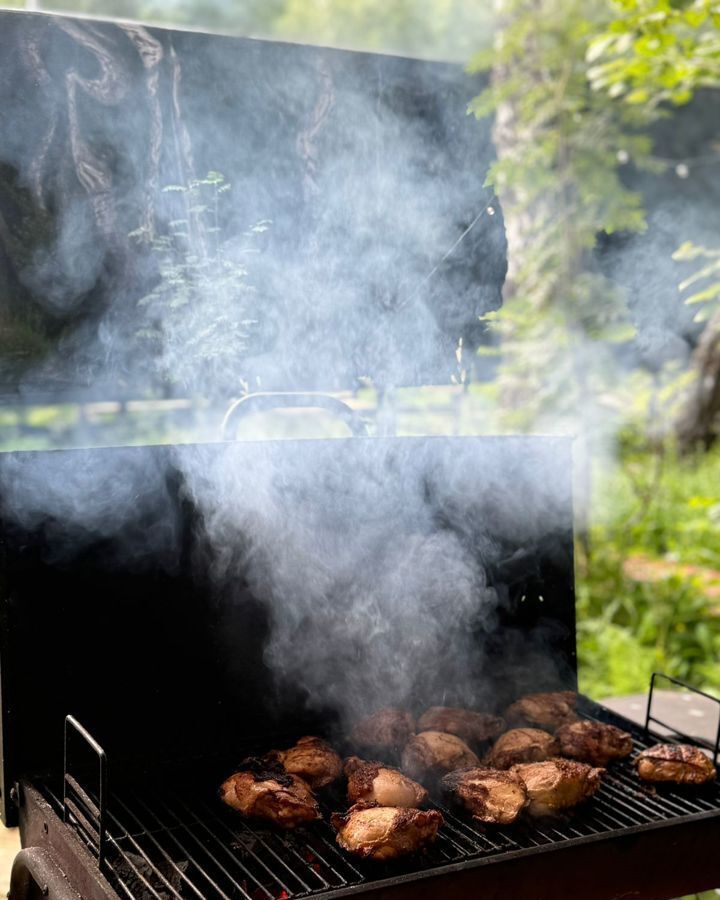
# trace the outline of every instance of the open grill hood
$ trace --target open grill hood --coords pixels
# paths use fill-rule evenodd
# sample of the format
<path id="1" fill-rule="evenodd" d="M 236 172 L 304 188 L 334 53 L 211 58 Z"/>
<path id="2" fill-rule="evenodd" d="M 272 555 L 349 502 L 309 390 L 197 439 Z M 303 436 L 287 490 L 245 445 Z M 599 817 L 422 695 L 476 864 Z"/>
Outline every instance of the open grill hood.
<path id="1" fill-rule="evenodd" d="M 16 366 L 0 360 L 0 391 L 40 392 L 43 396 L 117 398 L 163 388 L 154 350 L 142 334 L 154 325 L 139 302 L 158 285 L 159 257 L 137 234 L 140 228 L 164 241 L 178 232 L 179 263 L 191 266 L 215 240 L 230 241 L 222 257 L 248 271 L 230 287 L 251 326 L 242 361 L 214 374 L 212 387 L 224 397 L 236 396 L 242 379 L 265 390 L 348 389 L 362 376 L 386 385 L 446 382 L 456 367 L 455 348 L 463 336 L 469 361 L 485 330 L 478 317 L 498 306 L 506 269 L 506 242 L 501 208 L 482 181 L 494 157 L 489 124 L 466 115 L 468 103 L 484 84 L 458 66 L 378 55 L 46 15 L 0 11 L 0 211 L 8 232 L 0 247 L 0 300 L 7 310 L 4 328 L 17 337 Z M 170 302 L 163 309 L 166 346 L 176 364 L 172 375 L 194 394 L 206 395 L 207 360 L 197 348 L 197 329 L 186 329 Z M 225 178 L 213 222 L 192 209 L 214 202 L 212 187 L 189 201 L 183 191 L 211 172 Z M 202 302 L 212 316 L 232 321 L 233 305 L 218 309 L 212 281 Z M 36 343 L 24 347 L 22 325 L 31 314 Z"/>

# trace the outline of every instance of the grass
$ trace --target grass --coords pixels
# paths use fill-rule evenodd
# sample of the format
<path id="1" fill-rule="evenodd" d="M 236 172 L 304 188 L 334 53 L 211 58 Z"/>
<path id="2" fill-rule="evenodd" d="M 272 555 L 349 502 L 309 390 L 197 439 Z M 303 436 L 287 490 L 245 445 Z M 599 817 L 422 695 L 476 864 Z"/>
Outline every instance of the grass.
<path id="1" fill-rule="evenodd" d="M 617 464 L 596 481 L 591 533 L 591 553 L 587 565 L 577 570 L 579 658 L 582 688 L 593 697 L 644 691 L 654 668 L 719 693 L 720 687 L 720 447 L 707 454 L 681 460 L 668 452 L 660 459 L 653 453 L 624 453 Z"/>

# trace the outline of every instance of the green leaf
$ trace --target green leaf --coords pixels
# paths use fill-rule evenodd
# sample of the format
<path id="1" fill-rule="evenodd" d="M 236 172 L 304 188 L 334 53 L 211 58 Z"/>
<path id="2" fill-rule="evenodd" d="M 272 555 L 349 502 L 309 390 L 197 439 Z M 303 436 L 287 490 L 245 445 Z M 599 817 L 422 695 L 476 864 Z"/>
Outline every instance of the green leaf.
<path id="1" fill-rule="evenodd" d="M 709 301 L 720 298 L 720 282 L 715 282 L 705 289 L 692 295 L 685 300 L 685 305 L 692 305 Z"/>
<path id="2" fill-rule="evenodd" d="M 683 292 L 689 287 L 699 281 L 712 276 L 717 272 L 720 272 L 720 260 L 711 262 L 709 265 L 705 266 L 683 281 L 678 287 L 679 291 Z"/>
<path id="3" fill-rule="evenodd" d="M 610 35 L 606 34 L 592 40 L 589 45 L 586 55 L 586 61 L 590 63 L 594 62 L 604 55 L 607 50 L 614 44 L 616 39 L 614 35 Z"/>

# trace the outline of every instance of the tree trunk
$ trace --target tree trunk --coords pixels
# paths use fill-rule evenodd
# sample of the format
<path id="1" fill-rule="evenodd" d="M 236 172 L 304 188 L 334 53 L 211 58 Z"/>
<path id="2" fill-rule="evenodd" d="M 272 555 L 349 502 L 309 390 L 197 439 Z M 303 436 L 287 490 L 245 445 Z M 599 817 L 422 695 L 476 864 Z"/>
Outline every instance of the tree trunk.
<path id="1" fill-rule="evenodd" d="M 699 449 L 708 450 L 714 443 L 720 434 L 720 308 L 710 320 L 702 334 L 692 359 L 692 368 L 695 374 L 695 379 L 688 393 L 687 399 L 676 421 L 676 431 L 679 448 L 684 454 Z"/>

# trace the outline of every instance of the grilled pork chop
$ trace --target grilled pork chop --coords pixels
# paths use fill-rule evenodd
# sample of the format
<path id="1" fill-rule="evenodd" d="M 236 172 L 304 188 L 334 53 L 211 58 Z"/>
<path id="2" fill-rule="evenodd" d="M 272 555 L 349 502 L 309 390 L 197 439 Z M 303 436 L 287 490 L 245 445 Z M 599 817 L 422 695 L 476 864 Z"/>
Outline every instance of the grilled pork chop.
<path id="1" fill-rule="evenodd" d="M 505 825 L 513 823 L 528 802 L 527 790 L 524 783 L 517 775 L 489 768 L 474 768 L 447 774 L 442 780 L 442 787 L 446 795 L 472 813 L 474 818 L 484 823 Z"/>
<path id="2" fill-rule="evenodd" d="M 632 753 L 633 745 L 631 735 L 612 725 L 584 720 L 562 726 L 557 730 L 555 736 L 560 746 L 560 755 L 579 760 L 597 766 L 606 766 L 610 761 L 627 757 Z"/>
<path id="3" fill-rule="evenodd" d="M 402 754 L 402 768 L 411 777 L 423 781 L 436 779 L 454 770 L 472 767 L 479 764 L 478 758 L 460 738 L 454 735 L 435 731 L 427 731 L 413 736 L 408 742 Z"/>
<path id="4" fill-rule="evenodd" d="M 499 737 L 487 755 L 484 761 L 485 765 L 499 769 L 507 769 L 516 764 L 538 761 L 543 761 L 559 754 L 559 746 L 554 737 L 545 730 L 530 728 L 517 728 L 509 731 Z"/>
<path id="5" fill-rule="evenodd" d="M 515 765 L 509 772 L 517 775 L 525 783 L 529 800 L 528 811 L 534 815 L 546 815 L 556 811 L 572 807 L 591 797 L 599 788 L 604 769 L 592 767 L 583 763 L 562 759 L 552 759 L 547 761 Z"/>
<path id="6" fill-rule="evenodd" d="M 427 792 L 424 787 L 404 775 L 397 769 L 378 762 L 367 762 L 355 757 L 349 757 L 345 763 L 344 771 L 348 779 L 348 802 L 355 803 L 359 801 L 375 802 L 381 806 L 415 808 L 421 806 L 427 798 Z"/>
<path id="7" fill-rule="evenodd" d="M 412 809 L 379 806 L 375 804 L 358 803 L 344 814 L 332 814 L 331 821 L 337 832 L 337 843 L 345 850 L 359 857 L 376 860 L 389 860 L 416 852 L 433 841 L 443 821 L 442 815 L 435 810 L 423 811 Z"/>
<path id="8" fill-rule="evenodd" d="M 396 755 L 401 751 L 415 730 L 415 723 L 413 718 L 408 712 L 395 708 L 389 708 L 380 710 L 360 721 L 355 725 L 351 733 L 351 741 L 359 748 L 373 756 Z"/>
<path id="9" fill-rule="evenodd" d="M 459 737 L 472 746 L 493 740 L 504 731 L 505 724 L 502 718 L 490 714 L 477 712 L 468 709 L 448 707 L 431 707 L 419 719 L 417 725 L 419 731 L 435 731 L 453 734 Z"/>
<path id="10" fill-rule="evenodd" d="M 567 723 L 577 721 L 579 717 L 575 711 L 577 700 L 577 694 L 570 691 L 530 694 L 516 701 L 505 711 L 505 717 L 510 725 L 526 725 L 538 727 L 551 731 Z"/>
<path id="11" fill-rule="evenodd" d="M 653 782 L 672 782 L 680 784 L 703 784 L 716 779 L 716 769 L 711 759 L 698 748 L 690 745 L 678 744 L 658 744 L 638 754 L 636 761 L 639 777 L 643 780 Z"/>
<path id="12" fill-rule="evenodd" d="M 327 742 L 318 737 L 306 736 L 300 738 L 294 746 L 284 751 L 273 751 L 270 757 L 277 759 L 287 773 L 299 776 L 313 789 L 323 788 L 339 778 L 342 773 L 342 761 L 338 755 Z"/>
<path id="13" fill-rule="evenodd" d="M 229 777 L 221 786 L 220 793 L 222 801 L 244 816 L 263 819 L 287 829 L 320 819 L 321 815 L 317 802 L 309 786 L 299 777 L 283 771 L 280 766 L 269 763 L 265 760 L 251 760 L 244 762 L 244 769 Z"/>

